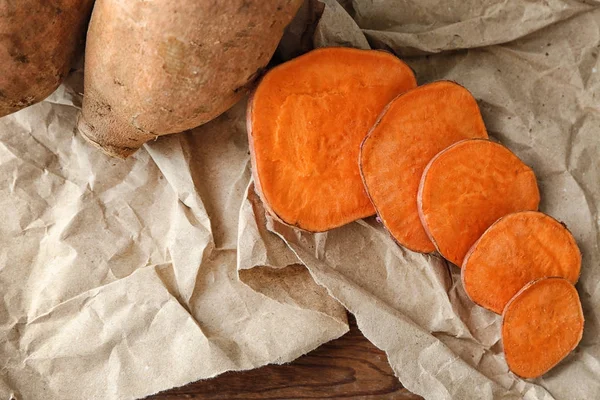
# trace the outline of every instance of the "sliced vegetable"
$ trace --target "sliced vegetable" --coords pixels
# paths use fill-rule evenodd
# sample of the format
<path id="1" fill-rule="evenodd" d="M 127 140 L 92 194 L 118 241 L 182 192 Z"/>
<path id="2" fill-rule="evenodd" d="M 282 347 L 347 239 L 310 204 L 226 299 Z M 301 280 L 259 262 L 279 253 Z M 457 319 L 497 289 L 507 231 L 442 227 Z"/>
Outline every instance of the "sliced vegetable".
<path id="1" fill-rule="evenodd" d="M 488 227 L 501 217 L 518 211 L 529 210 L 537 210 L 540 198 L 537 183 L 533 171 L 503 145 L 482 139 L 469 139 L 457 143 L 442 151 L 431 160 L 424 171 L 420 184 L 418 198 L 419 215 L 426 231 L 441 255 L 456 265 L 461 266 L 466 253 Z"/>
<path id="2" fill-rule="evenodd" d="M 508 215 L 495 222 L 472 247 L 464 260 L 461 273 L 465 291 L 475 303 L 500 315 L 508 301 L 523 287 L 529 282 L 540 278 L 551 277 L 562 277 L 575 284 L 579 278 L 581 263 L 581 254 L 574 238 L 566 227 L 551 217 L 540 212 L 526 211 Z"/>
<path id="3" fill-rule="evenodd" d="M 554 277 L 541 279 L 530 283 L 518 292 L 507 305 L 503 312 L 502 335 L 505 357 L 510 370 L 517 375 L 524 378 L 535 378 L 544 374 L 566 357 L 578 344 L 582 338 L 584 323 L 583 313 L 579 297 L 576 288 L 567 279 Z"/>
<path id="4" fill-rule="evenodd" d="M 359 173 L 358 160 L 360 144 L 387 103 L 398 95 L 416 86 L 416 80 L 410 68 L 399 59 L 387 52 L 346 48 L 325 48 L 315 50 L 279 66 L 267 73 L 257 88 L 249 105 L 248 126 L 253 171 L 257 189 L 267 209 L 285 223 L 310 231 L 325 231 L 374 214 L 374 209 L 367 195 Z"/>
<path id="5" fill-rule="evenodd" d="M 360 159 L 361 173 L 368 193 L 382 222 L 398 243 L 412 250 L 422 252 L 433 252 L 435 248 L 424 229 L 420 220 L 417 207 L 417 194 L 420 180 L 427 163 L 439 152 L 454 143 L 464 139 L 488 137 L 477 103 L 469 91 L 457 84 L 449 81 L 439 81 L 416 88 L 399 96 L 388 105 L 362 144 Z"/>

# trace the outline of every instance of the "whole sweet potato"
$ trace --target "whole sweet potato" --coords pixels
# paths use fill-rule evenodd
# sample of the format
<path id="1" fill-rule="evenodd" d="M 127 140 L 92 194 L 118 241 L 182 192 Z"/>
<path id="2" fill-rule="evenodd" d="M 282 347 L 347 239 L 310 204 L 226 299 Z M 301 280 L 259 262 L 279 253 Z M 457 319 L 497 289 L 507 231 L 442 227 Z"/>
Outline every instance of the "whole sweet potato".
<path id="1" fill-rule="evenodd" d="M 0 117 L 10 114 L 42 100 L 52 93 L 60 84 L 69 71 L 75 54 L 83 38 L 94 0 L 0 0 Z"/>
<path id="2" fill-rule="evenodd" d="M 286 26 L 293 18 L 302 0 L 222 0 L 153 2 L 140 0 L 121 1 L 113 0 L 98 0 L 93 11 L 87 38 L 84 100 L 78 128 L 86 138 L 110 155 L 126 158 L 144 143 L 161 135 L 180 132 L 210 121 L 228 109 L 245 94 L 249 85 L 267 64 L 275 50 Z"/>

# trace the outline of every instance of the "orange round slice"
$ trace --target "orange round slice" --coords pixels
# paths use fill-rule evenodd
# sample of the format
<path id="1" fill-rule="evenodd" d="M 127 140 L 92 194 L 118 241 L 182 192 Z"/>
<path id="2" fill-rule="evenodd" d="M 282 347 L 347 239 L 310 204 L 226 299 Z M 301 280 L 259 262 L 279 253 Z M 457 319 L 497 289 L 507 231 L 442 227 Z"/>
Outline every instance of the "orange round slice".
<path id="1" fill-rule="evenodd" d="M 373 127 L 361 146 L 360 161 L 361 173 L 368 193 L 383 224 L 398 243 L 414 251 L 427 253 L 435 251 L 435 247 L 427 235 L 420 220 L 417 207 L 417 194 L 420 180 L 427 163 L 439 152 L 452 144 L 465 139 L 488 137 L 477 103 L 468 90 L 453 82 L 447 81 L 440 81 L 417 87 L 399 96 L 388 105 Z"/>
<path id="2" fill-rule="evenodd" d="M 511 371 L 522 378 L 535 378 L 544 374 L 566 357 L 578 344 L 582 338 L 584 325 L 584 317 L 579 297 L 576 289 L 567 279 L 554 277 L 541 279 L 530 283 L 521 290 L 507 305 L 503 312 L 502 331 L 502 339 L 506 361 Z"/>
<path id="3" fill-rule="evenodd" d="M 505 216 L 494 223 L 471 248 L 462 265 L 461 275 L 466 293 L 475 303 L 500 315 L 508 301 L 523 287 L 530 281 L 547 277 L 562 277 L 575 284 L 579 277 L 581 265 L 581 254 L 574 238 L 565 226 L 548 215 L 534 211 L 524 211 Z"/>
<path id="4" fill-rule="evenodd" d="M 468 139 L 452 145 L 435 156 L 426 167 L 421 180 L 417 199 L 420 218 L 427 233 L 441 255 L 456 265 L 461 266 L 464 258 L 470 248 L 483 233 L 499 218 L 518 211 L 537 210 L 540 198 L 537 184 L 534 172 L 506 147 L 488 140 L 478 139 Z"/>

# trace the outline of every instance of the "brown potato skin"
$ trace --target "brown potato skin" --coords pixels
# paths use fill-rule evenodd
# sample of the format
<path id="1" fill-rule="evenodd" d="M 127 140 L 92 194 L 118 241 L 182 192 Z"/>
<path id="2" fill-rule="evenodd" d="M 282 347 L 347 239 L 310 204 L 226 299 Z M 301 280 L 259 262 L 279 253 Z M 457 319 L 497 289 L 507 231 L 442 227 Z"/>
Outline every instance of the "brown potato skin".
<path id="1" fill-rule="evenodd" d="M 0 117 L 13 113 L 40 101 L 50 95 L 61 83 L 69 71 L 75 56 L 85 36 L 85 31 L 94 0 L 0 0 Z"/>
<path id="2" fill-rule="evenodd" d="M 83 136 L 110 155 L 125 158 L 134 152 L 146 142 L 159 136 L 185 131 L 214 119 L 238 101 L 268 63 L 277 46 L 285 28 L 301 5 L 302 0 L 222 0 L 151 2 L 139 0 L 122 1 L 114 0 L 97 0 L 94 9 L 87 36 L 84 101 L 78 127 Z"/>

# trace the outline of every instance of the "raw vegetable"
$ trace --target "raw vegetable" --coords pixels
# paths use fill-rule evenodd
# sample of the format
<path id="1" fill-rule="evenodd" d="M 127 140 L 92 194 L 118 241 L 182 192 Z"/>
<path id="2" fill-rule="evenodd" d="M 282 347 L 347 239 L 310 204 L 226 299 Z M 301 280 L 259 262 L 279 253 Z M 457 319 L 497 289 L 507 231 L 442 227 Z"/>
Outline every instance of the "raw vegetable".
<path id="1" fill-rule="evenodd" d="M 363 142 L 361 148 L 360 163 L 361 173 L 368 193 L 382 222 L 398 243 L 412 250 L 422 252 L 433 252 L 435 248 L 424 229 L 419 218 L 417 206 L 417 194 L 420 180 L 427 163 L 439 152 L 454 143 L 464 139 L 488 137 L 477 103 L 469 91 L 457 84 L 449 81 L 441 81 L 421 86 L 399 96 L 388 105 Z"/>
<path id="2" fill-rule="evenodd" d="M 46 98 L 59 86 L 70 70 L 75 55 L 85 36 L 84 32 L 91 12 L 93 0 L 57 0 L 51 1 L 29 0 L 20 0 L 16 1 L 0 1 L 0 117 L 13 113 L 40 101 Z"/>
<path id="3" fill-rule="evenodd" d="M 441 255 L 456 265 L 461 267 L 464 257 L 470 248 L 489 226 L 501 217 L 518 211 L 529 210 L 537 210 L 540 198 L 536 179 L 532 170 L 504 146 L 487 140 L 479 139 L 469 139 L 457 143 L 442 151 L 431 160 L 425 169 L 419 187 L 418 199 L 419 214 L 425 230 Z"/>
<path id="4" fill-rule="evenodd" d="M 301 4 L 303 0 L 275 0 L 266 2 L 255 0 L 187 1 L 98 0 L 94 8 L 87 39 L 85 74 L 85 89 L 82 113 L 78 128 L 84 136 L 111 156 L 125 157 L 136 151 L 142 144 L 159 136 L 183 131 L 210 121 L 232 106 L 248 91 L 249 87 L 269 61 L 287 25 Z"/>
<path id="5" fill-rule="evenodd" d="M 536 378 L 547 372 L 569 354 L 578 344 L 582 338 L 584 323 L 584 319 L 581 305 L 577 291 L 570 281 L 565 279 L 553 277 L 538 280 L 530 283 L 517 293 L 507 305 L 503 312 L 502 331 L 502 339 L 506 361 L 511 371 L 522 378 Z"/>
<path id="6" fill-rule="evenodd" d="M 367 195 L 359 173 L 358 160 L 360 144 L 386 104 L 399 94 L 416 86 L 416 80 L 410 68 L 393 55 L 386 52 L 345 48 L 325 48 L 315 50 L 277 67 L 267 73 L 255 91 L 248 110 L 248 128 L 254 176 L 259 194 L 268 210 L 284 222 L 308 231 L 325 231 L 374 214 L 374 209 Z"/>
<path id="7" fill-rule="evenodd" d="M 463 263 L 461 272 L 464 288 L 471 299 L 479 305 L 500 314 L 510 299 L 527 283 L 536 279 L 547 277 L 563 277 L 575 285 L 579 276 L 581 264 L 581 254 L 574 238 L 565 226 L 551 217 L 539 212 L 527 211 L 507 215 L 494 223 L 471 248 Z"/>

